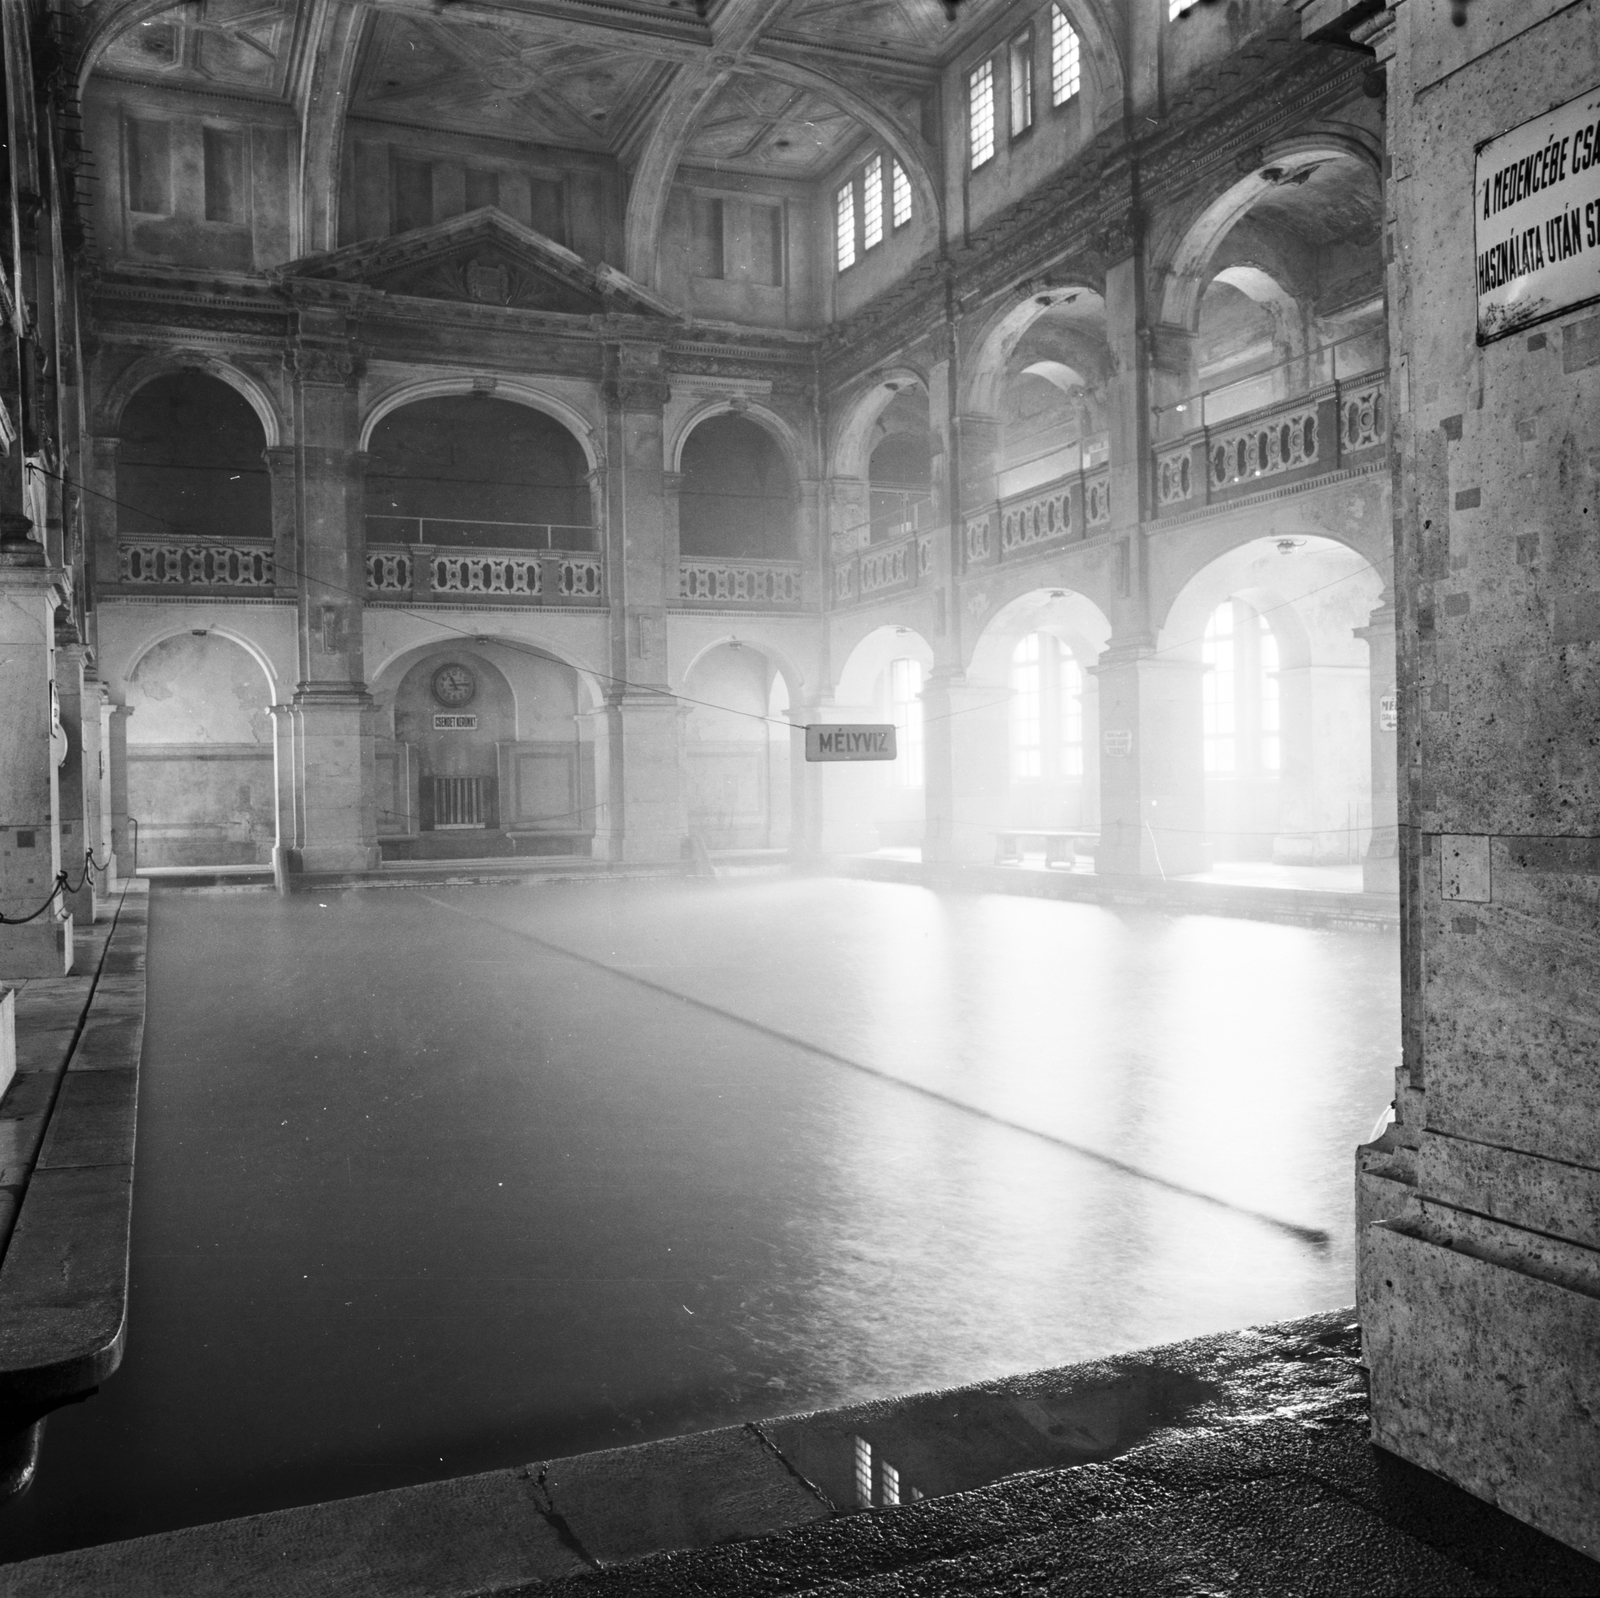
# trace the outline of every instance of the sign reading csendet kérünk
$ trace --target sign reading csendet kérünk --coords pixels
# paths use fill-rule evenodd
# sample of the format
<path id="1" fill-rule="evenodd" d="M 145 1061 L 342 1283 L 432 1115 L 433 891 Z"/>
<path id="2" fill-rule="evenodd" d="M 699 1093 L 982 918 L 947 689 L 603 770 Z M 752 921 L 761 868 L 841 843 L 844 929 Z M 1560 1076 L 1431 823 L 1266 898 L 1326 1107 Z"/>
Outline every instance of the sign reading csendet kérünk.
<path id="1" fill-rule="evenodd" d="M 846 761 L 884 761 L 897 759 L 896 727 L 892 724 L 811 724 L 806 726 L 806 759 L 811 762 Z"/>
<path id="2" fill-rule="evenodd" d="M 1477 147 L 1474 197 L 1478 340 L 1485 343 L 1600 297 L 1600 92 L 1598 88 Z"/>

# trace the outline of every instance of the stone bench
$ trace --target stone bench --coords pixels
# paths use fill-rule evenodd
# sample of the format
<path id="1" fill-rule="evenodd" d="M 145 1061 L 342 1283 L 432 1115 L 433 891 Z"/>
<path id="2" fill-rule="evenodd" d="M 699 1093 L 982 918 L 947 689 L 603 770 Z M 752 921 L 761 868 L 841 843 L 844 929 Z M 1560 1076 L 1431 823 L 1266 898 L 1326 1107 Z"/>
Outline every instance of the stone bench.
<path id="1" fill-rule="evenodd" d="M 1092 844 L 1099 841 L 1099 830 L 1063 829 L 1007 829 L 996 831 L 996 864 L 1021 863 L 1023 840 L 1042 840 L 1046 868 L 1062 863 L 1070 869 L 1076 862 L 1078 840 L 1085 840 Z"/>

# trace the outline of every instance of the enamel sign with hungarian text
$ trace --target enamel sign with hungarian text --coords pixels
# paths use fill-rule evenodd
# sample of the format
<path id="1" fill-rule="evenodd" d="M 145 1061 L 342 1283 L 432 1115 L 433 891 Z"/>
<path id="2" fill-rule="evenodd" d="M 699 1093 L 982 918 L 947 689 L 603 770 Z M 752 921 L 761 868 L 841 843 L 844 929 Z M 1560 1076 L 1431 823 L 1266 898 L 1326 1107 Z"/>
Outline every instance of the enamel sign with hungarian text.
<path id="1" fill-rule="evenodd" d="M 896 729 L 893 724 L 811 724 L 806 727 L 806 759 L 811 762 L 848 761 L 888 761 L 897 758 Z"/>
<path id="2" fill-rule="evenodd" d="M 1478 147 L 1474 196 L 1478 338 L 1485 343 L 1600 297 L 1600 91 L 1599 87 Z"/>

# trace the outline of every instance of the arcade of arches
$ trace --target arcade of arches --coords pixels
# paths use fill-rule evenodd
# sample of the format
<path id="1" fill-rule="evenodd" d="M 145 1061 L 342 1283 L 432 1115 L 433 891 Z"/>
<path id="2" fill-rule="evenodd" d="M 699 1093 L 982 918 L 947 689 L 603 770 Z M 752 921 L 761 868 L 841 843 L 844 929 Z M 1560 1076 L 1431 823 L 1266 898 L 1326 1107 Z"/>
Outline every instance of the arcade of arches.
<path id="1" fill-rule="evenodd" d="M 1423 0 L 965 0 L 716 0 L 705 6 L 562 0 L 435 8 L 357 0 L 108 0 L 51 8 L 21 0 L 5 9 L 12 245 L 3 310 L 15 354 L 0 422 L 7 737 L 31 753 L 0 779 L 0 838 L 49 838 L 51 873 L 90 847 L 109 868 L 254 868 L 286 891 L 420 861 L 540 856 L 662 871 L 726 854 L 976 867 L 1065 836 L 1074 874 L 1147 881 L 1236 874 L 1341 887 L 1384 917 L 1400 895 L 1408 1021 L 1397 1113 L 1363 1179 L 1363 1226 L 1404 1210 L 1420 1166 L 1450 1194 L 1492 1182 L 1481 1151 L 1510 1127 L 1557 1122 L 1553 1087 L 1530 1121 L 1471 1091 L 1425 1135 L 1424 1058 L 1593 1058 L 1593 1000 L 1529 999 L 1528 1039 L 1469 1027 L 1448 995 L 1545 981 L 1556 956 L 1490 953 L 1490 907 L 1516 861 L 1518 913 L 1554 928 L 1593 913 L 1592 748 L 1549 717 L 1593 727 L 1577 683 L 1600 626 L 1591 533 L 1567 504 L 1524 514 L 1520 497 L 1591 493 L 1594 324 L 1478 339 L 1466 269 L 1441 287 L 1436 261 L 1471 262 L 1457 172 L 1421 133 L 1395 155 L 1418 72 L 1446 98 L 1521 32 L 1478 21 L 1395 54 Z M 1593 0 L 1527 0 L 1528 30 L 1572 31 L 1451 122 L 1457 153 L 1591 88 Z M 808 724 L 893 723 L 892 764 L 807 762 Z M 64 893 L 60 921 L 0 928 L 5 957 L 54 969 L 66 915 L 93 921 L 93 886 Z M 1536 1269 L 1463 1198 L 1465 1252 Z M 35 865 L 5 841 L 0 906 L 32 908 Z M 1517 1158 L 1592 1172 L 1592 1154 L 1541 1130 Z M 1462 632 L 1493 613 L 1499 655 L 1473 666 Z M 1501 361 L 1513 347 L 1544 364 L 1511 402 Z M 1560 1267 L 1595 1298 L 1592 1186 L 1584 1266 Z M 1571 1237 L 1528 1197 L 1525 1233 Z M 1546 1193 L 1529 1162 L 1502 1189 Z"/>

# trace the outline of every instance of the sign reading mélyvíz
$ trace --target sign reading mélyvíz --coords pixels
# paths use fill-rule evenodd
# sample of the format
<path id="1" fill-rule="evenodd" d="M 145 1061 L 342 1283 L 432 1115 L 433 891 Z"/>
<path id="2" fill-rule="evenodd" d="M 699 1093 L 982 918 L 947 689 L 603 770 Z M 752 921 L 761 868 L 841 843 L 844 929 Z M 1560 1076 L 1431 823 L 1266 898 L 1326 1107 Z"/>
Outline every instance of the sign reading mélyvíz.
<path id="1" fill-rule="evenodd" d="M 1598 88 L 1477 147 L 1474 199 L 1478 338 L 1484 343 L 1600 297 L 1600 92 Z"/>
<path id="2" fill-rule="evenodd" d="M 897 759 L 896 727 L 892 724 L 811 724 L 806 726 L 806 761 L 811 762 L 852 761 L 884 761 Z"/>

